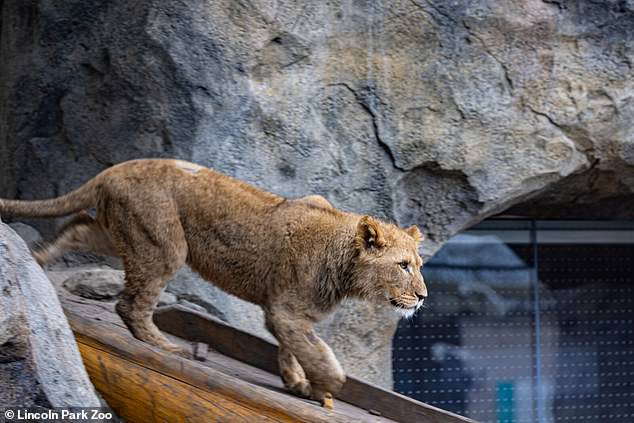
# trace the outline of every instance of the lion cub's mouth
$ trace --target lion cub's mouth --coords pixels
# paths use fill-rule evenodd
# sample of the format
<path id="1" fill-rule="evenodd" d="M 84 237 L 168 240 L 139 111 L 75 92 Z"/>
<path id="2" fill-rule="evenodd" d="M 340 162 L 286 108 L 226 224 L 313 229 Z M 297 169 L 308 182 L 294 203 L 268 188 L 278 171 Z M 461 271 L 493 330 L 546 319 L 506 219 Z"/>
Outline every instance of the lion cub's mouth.
<path id="1" fill-rule="evenodd" d="M 396 311 L 404 317 L 408 319 L 412 318 L 419 308 L 422 306 L 423 302 L 422 300 L 410 306 L 404 304 L 396 299 L 392 298 L 389 300 L 392 306 L 394 306 Z"/>
<path id="2" fill-rule="evenodd" d="M 395 299 L 393 299 L 393 298 L 389 300 L 391 304 L 395 307 L 399 309 L 410 310 L 416 309 L 417 308 L 417 304 L 415 304 L 411 306 L 407 306 L 403 304 Z"/>

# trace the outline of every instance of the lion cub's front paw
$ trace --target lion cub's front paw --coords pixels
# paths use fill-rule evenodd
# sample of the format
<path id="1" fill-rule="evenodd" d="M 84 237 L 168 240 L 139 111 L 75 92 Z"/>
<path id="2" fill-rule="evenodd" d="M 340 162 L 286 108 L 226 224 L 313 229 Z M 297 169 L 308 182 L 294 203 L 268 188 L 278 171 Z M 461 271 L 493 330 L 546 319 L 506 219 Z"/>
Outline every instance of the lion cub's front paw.
<path id="1" fill-rule="evenodd" d="M 314 380 L 312 382 L 312 388 L 311 399 L 318 401 L 324 408 L 330 409 L 334 409 L 334 395 L 339 392 L 340 392 L 342 387 L 345 382 L 345 376 L 342 371 L 342 374 L 333 375 L 330 379 L 318 381 Z"/>
<path id="2" fill-rule="evenodd" d="M 292 384 L 286 384 L 287 389 L 288 389 L 294 394 L 301 397 L 306 398 L 310 398 L 312 393 L 310 382 L 306 378 Z"/>
<path id="3" fill-rule="evenodd" d="M 330 392 L 316 391 L 313 390 L 310 383 L 307 379 L 303 379 L 303 380 L 296 382 L 293 384 L 285 384 L 286 388 L 290 390 L 294 394 L 301 397 L 311 399 L 319 402 L 322 407 L 329 409 L 334 409 L 334 400 L 333 396 Z"/>
<path id="4" fill-rule="evenodd" d="M 334 409 L 334 400 L 332 394 L 328 392 L 326 392 L 321 402 L 321 405 L 325 408 L 330 409 Z"/>
<path id="5" fill-rule="evenodd" d="M 310 398 L 320 403 L 321 406 L 328 409 L 334 409 L 334 398 L 332 393 L 325 391 L 321 390 L 321 391 L 313 389 L 313 391 Z"/>

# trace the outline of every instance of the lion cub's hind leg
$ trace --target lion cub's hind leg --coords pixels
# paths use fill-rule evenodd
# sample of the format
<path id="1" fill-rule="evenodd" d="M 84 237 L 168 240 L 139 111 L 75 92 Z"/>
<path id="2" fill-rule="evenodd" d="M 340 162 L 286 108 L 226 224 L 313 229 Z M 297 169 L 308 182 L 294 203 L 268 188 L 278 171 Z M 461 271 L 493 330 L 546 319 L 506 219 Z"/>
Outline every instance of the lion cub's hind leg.
<path id="1" fill-rule="evenodd" d="M 99 223 L 86 212 L 81 212 L 75 216 L 67 223 L 62 227 L 55 239 L 51 243 L 45 244 L 34 249 L 32 253 L 37 262 L 42 266 L 51 262 L 63 254 L 68 251 L 90 251 L 99 254 L 117 256 L 116 250 L 108 234 Z"/>
<path id="2" fill-rule="evenodd" d="M 152 317 L 161 292 L 169 280 L 168 276 L 157 276 L 137 270 L 127 270 L 131 268 L 126 265 L 126 286 L 116 306 L 116 311 L 129 329 L 136 338 L 165 350 L 189 357 L 189 351 L 170 342 L 160 331 L 153 322 Z"/>
<path id="3" fill-rule="evenodd" d="M 161 292 L 178 269 L 185 263 L 188 251 L 184 232 L 175 210 L 167 206 L 144 209 L 142 212 L 125 208 L 108 209 L 107 216 L 113 240 L 123 261 L 126 283 L 120 299 L 116 305 L 116 311 L 135 337 L 157 347 L 186 356 L 191 356 L 189 351 L 170 342 L 154 324 L 152 317 Z"/>

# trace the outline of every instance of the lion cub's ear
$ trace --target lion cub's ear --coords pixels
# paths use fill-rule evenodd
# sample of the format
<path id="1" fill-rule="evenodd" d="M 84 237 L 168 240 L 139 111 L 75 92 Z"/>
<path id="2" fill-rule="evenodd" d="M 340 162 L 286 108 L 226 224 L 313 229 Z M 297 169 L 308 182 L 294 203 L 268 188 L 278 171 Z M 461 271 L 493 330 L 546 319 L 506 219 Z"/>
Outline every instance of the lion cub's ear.
<path id="1" fill-rule="evenodd" d="M 361 218 L 357 226 L 356 243 L 358 248 L 373 248 L 371 247 L 382 248 L 385 244 L 385 239 L 381 225 L 378 221 L 367 215 Z"/>
<path id="2" fill-rule="evenodd" d="M 422 242 L 425 238 L 424 236 L 416 225 L 413 225 L 406 229 L 405 228 L 405 232 L 409 235 L 417 242 Z"/>

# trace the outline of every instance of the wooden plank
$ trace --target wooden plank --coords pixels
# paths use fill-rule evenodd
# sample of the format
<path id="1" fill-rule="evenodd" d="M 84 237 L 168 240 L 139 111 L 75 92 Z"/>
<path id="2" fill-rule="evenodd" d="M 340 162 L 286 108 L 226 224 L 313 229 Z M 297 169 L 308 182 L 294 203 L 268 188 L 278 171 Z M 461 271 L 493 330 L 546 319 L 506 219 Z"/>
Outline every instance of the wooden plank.
<path id="1" fill-rule="evenodd" d="M 211 316 L 191 310 L 179 305 L 158 308 L 154 316 L 154 320 L 161 330 L 193 342 L 202 342 L 223 354 L 272 373 L 279 374 L 277 363 L 277 347 L 263 339 L 232 327 Z M 379 413 L 383 416 L 401 422 L 457 423 L 475 421 L 431 406 L 349 376 L 346 383 L 337 398 L 361 408 Z"/>
<path id="2" fill-rule="evenodd" d="M 163 331 L 195 343 L 206 343 L 210 347 L 222 354 L 275 374 L 279 374 L 277 359 L 277 346 L 257 336 L 239 330 L 207 314 L 197 312 L 177 304 L 158 308 L 154 315 L 154 320 L 157 326 Z"/>
<path id="3" fill-rule="evenodd" d="M 289 400 L 298 400 L 303 401 L 312 406 L 318 406 L 318 402 L 293 396 L 284 387 L 280 377 L 271 373 L 210 350 L 207 357 L 205 364 L 216 369 L 250 383 L 288 395 Z M 355 406 L 344 401 L 336 401 L 335 410 L 337 413 L 341 413 L 359 422 L 365 422 L 370 421 L 376 423 L 394 423 L 394 420 L 379 416 L 361 408 Z"/>
<path id="4" fill-rule="evenodd" d="M 199 342 L 194 345 L 194 352 L 193 354 L 195 359 L 199 361 L 206 361 L 206 359 L 208 352 L 208 345 L 204 343 L 200 342 Z"/>
<path id="5" fill-rule="evenodd" d="M 342 399 L 361 408 L 378 412 L 383 416 L 405 423 L 417 422 L 434 423 L 449 423 L 468 422 L 475 423 L 474 420 L 414 400 L 410 398 L 392 391 L 388 391 L 379 387 L 349 376 L 339 396 Z"/>
<path id="6" fill-rule="evenodd" d="M 127 422 L 153 422 L 208 421 L 212 418 L 228 421 L 247 422 L 257 419 L 266 422 L 292 421 L 287 419 L 259 415 L 256 410 L 244 406 L 224 397 L 217 392 L 209 392 L 136 364 L 79 341 L 79 349 L 88 372 L 94 385 L 115 412 Z"/>
<path id="7" fill-rule="evenodd" d="M 91 380 L 117 413 L 121 414 L 129 423 L 155 421 L 224 421 L 335 422 L 350 423 L 358 421 L 340 413 L 326 410 L 281 393 L 275 392 L 237 379 L 199 363 L 164 352 L 132 337 L 128 331 L 111 323 L 91 320 L 66 309 L 66 313 L 77 340 Z M 201 415 L 207 417 L 199 419 L 193 417 Z M 174 402 L 183 403 L 181 408 Z"/>

